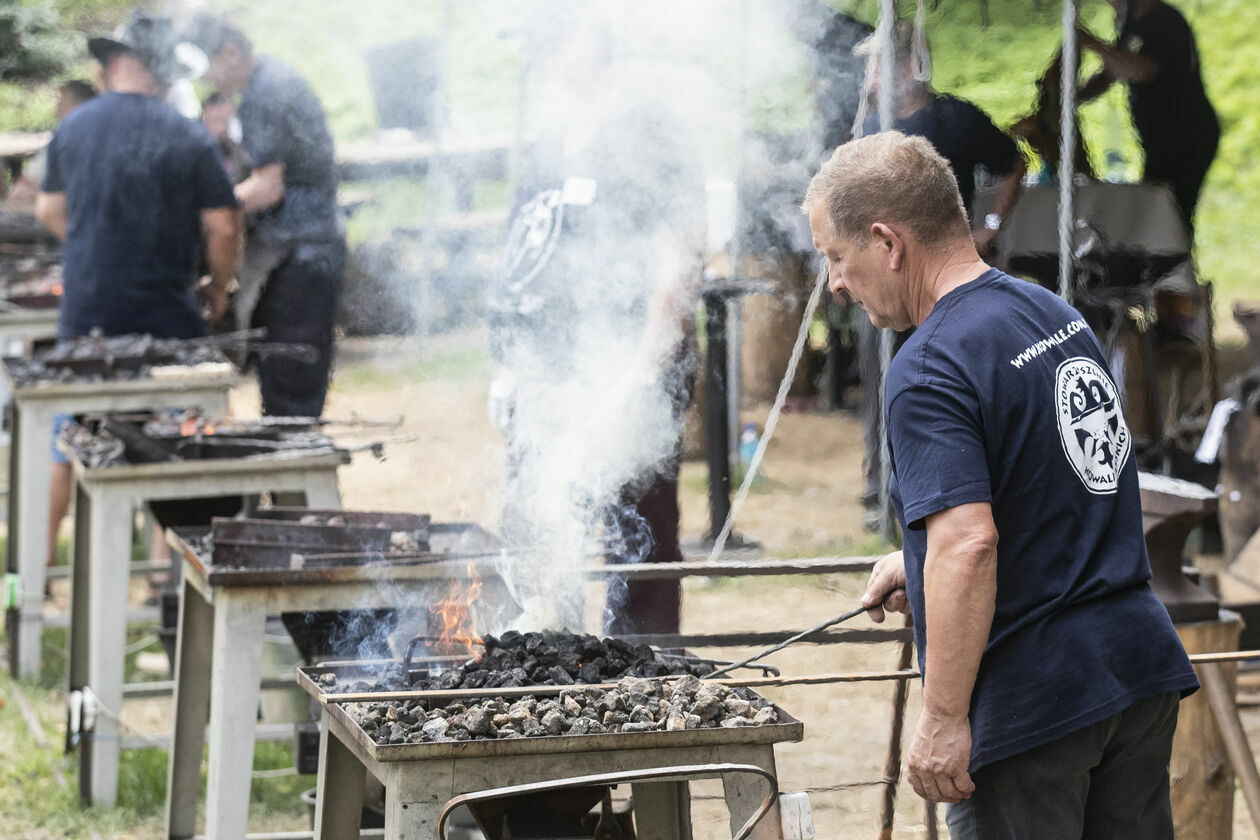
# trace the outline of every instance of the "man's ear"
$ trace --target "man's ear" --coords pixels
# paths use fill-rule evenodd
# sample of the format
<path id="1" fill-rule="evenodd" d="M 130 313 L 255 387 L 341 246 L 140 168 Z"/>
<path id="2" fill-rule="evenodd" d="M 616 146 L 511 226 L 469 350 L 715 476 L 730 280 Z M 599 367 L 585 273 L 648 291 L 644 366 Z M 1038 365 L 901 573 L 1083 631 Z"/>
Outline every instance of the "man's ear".
<path id="1" fill-rule="evenodd" d="M 870 230 L 873 245 L 887 255 L 890 270 L 896 271 L 901 267 L 905 253 L 905 241 L 897 230 L 883 223 L 873 223 Z"/>

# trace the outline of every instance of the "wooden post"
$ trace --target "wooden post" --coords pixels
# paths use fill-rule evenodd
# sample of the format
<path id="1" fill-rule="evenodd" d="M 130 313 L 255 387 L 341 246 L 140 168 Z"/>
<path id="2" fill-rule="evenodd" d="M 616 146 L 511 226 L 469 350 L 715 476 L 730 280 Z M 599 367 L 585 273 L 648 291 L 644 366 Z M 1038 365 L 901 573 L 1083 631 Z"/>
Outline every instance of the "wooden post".
<path id="1" fill-rule="evenodd" d="M 1200 691 L 1181 702 L 1170 764 L 1172 812 L 1178 840 L 1229 840 L 1232 836 L 1235 789 L 1235 778 L 1225 741 L 1215 720 L 1206 691 Z M 1178 634 L 1189 654 L 1236 650 L 1242 625 L 1237 614 L 1222 609 L 1217 621 L 1188 623 L 1177 626 Z M 1222 665 L 1221 671 L 1231 696 L 1236 686 L 1236 665 Z"/>
<path id="2" fill-rule="evenodd" d="M 1224 676 L 1222 663 L 1202 663 L 1197 668 L 1203 687 L 1219 728 L 1223 735 L 1234 771 L 1237 775 L 1255 828 L 1260 831 L 1260 775 L 1244 728 L 1239 715 L 1234 688 Z"/>

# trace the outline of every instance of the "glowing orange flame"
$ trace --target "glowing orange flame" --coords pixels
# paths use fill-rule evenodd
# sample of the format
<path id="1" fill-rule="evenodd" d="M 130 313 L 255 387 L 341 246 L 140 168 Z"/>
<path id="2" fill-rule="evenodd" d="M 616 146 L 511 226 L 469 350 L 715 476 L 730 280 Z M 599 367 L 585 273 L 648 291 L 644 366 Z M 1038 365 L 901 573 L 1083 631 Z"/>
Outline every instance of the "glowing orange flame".
<path id="1" fill-rule="evenodd" d="M 198 423 L 196 419 L 192 418 L 187 418 L 182 420 L 180 426 L 180 432 L 181 436 L 190 436 L 196 434 L 198 427 Z"/>
<path id="2" fill-rule="evenodd" d="M 63 288 L 62 284 L 58 283 L 53 285 L 52 290 L 52 294 L 60 297 L 63 293 Z"/>
<path id="3" fill-rule="evenodd" d="M 475 628 L 475 616 L 471 606 L 479 599 L 482 582 L 474 564 L 469 563 L 467 586 L 461 589 L 461 582 L 451 579 L 449 595 L 432 606 L 431 611 L 441 629 L 435 652 L 442 654 L 466 655 L 473 656 L 479 654 L 483 642 Z"/>
<path id="4" fill-rule="evenodd" d="M 213 435 L 216 433 L 216 429 L 213 424 L 207 423 L 202 430 L 205 435 Z"/>

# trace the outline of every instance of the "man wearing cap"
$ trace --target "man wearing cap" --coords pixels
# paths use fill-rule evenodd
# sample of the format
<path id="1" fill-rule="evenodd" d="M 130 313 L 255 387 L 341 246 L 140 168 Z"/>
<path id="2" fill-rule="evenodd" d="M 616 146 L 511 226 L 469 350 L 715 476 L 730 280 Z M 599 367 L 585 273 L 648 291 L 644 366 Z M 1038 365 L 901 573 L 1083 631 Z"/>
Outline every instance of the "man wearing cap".
<path id="1" fill-rule="evenodd" d="M 1078 311 L 1041 286 L 1007 276 L 983 263 L 970 236 L 957 183 L 946 161 L 923 139 L 889 131 L 840 146 L 810 183 L 804 201 L 817 250 L 827 259 L 830 290 L 848 292 L 878 327 L 916 328 L 888 369 L 885 399 L 895 506 L 904 534 L 904 549 L 877 562 L 862 600 L 877 621 L 891 608 L 911 611 L 923 683 L 923 706 L 908 753 L 908 778 L 917 793 L 934 802 L 946 801 L 953 840 L 1097 839 L 1172 840 L 1169 763 L 1180 697 L 1198 687 L 1196 677 L 1167 613 L 1150 586 L 1135 458 L 1119 395 L 1100 346 Z"/>
<path id="2" fill-rule="evenodd" d="M 346 252 L 344 228 L 336 201 L 337 182 L 331 134 L 320 102 L 307 83 L 291 68 L 268 56 L 254 54 L 251 42 L 240 29 L 219 16 L 196 15 L 184 32 L 210 59 L 204 79 L 227 97 L 240 97 L 237 109 L 250 176 L 235 187 L 248 222 L 248 235 L 236 306 L 238 324 L 265 327 L 270 341 L 312 344 L 320 354 L 316 363 L 271 356 L 257 359 L 263 410 L 268 415 L 319 416 L 324 406 L 332 360 L 333 328 Z"/>
<path id="3" fill-rule="evenodd" d="M 63 337 L 85 336 L 97 330 L 106 335 L 145 333 L 164 338 L 191 338 L 207 335 L 207 318 L 216 319 L 225 309 L 238 258 L 241 224 L 236 200 L 213 138 L 201 124 L 186 119 L 162 100 L 171 82 L 194 74 L 199 51 L 190 45 L 177 45 L 171 20 L 136 13 L 114 36 L 90 39 L 88 48 L 101 64 L 106 92 L 72 111 L 60 125 L 49 144 L 45 176 L 36 203 L 36 215 L 63 243 L 63 291 L 58 332 Z M 51 527 L 56 528 L 68 505 L 71 469 L 59 451 L 54 453 Z M 197 270 L 203 256 L 209 275 L 198 282 Z"/>

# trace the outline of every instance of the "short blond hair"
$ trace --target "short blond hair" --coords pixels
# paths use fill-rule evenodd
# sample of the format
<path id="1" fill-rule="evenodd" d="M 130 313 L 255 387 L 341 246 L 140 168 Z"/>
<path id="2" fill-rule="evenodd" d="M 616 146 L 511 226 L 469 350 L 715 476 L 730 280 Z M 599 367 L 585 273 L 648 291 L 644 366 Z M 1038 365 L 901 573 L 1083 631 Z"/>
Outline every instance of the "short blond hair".
<path id="1" fill-rule="evenodd" d="M 970 236 L 966 214 L 955 176 L 948 162 L 924 138 L 888 131 L 854 140 L 839 146 L 809 183 L 801 208 L 808 214 L 815 206 L 823 207 L 834 234 L 863 248 L 867 246 L 871 224 L 879 223 L 904 225 L 923 245 L 932 246 L 951 239 Z"/>

